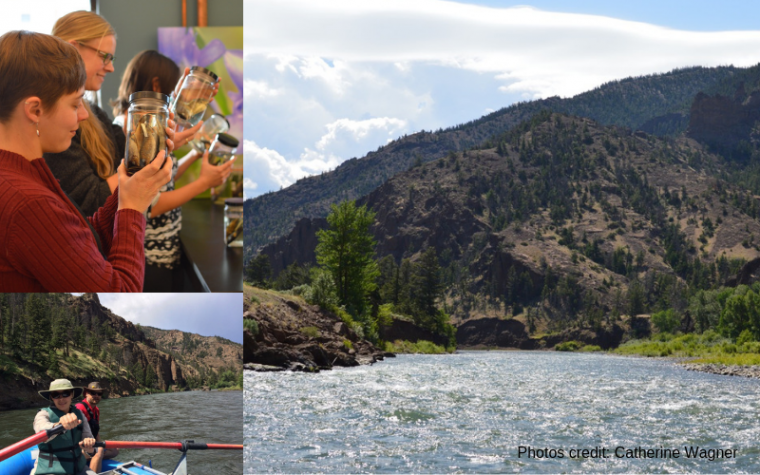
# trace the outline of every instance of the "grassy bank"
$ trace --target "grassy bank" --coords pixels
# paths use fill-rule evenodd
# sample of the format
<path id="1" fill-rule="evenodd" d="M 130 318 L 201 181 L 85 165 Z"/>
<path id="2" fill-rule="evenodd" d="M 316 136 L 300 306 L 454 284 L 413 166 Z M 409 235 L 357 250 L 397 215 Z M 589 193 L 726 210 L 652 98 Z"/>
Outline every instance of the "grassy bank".
<path id="1" fill-rule="evenodd" d="M 421 340 L 415 343 L 404 340 L 397 340 L 393 342 L 385 342 L 384 350 L 389 352 L 401 354 L 436 354 L 453 353 L 455 349 L 453 348 L 447 348 L 425 340 Z"/>
<path id="2" fill-rule="evenodd" d="M 710 363 L 730 365 L 760 365 L 760 342 L 742 341 L 737 342 L 721 336 L 716 332 L 709 330 L 701 334 L 674 335 L 667 333 L 662 333 L 655 335 L 650 339 L 629 341 L 613 351 L 615 354 L 660 357 L 690 358 L 693 363 Z"/>

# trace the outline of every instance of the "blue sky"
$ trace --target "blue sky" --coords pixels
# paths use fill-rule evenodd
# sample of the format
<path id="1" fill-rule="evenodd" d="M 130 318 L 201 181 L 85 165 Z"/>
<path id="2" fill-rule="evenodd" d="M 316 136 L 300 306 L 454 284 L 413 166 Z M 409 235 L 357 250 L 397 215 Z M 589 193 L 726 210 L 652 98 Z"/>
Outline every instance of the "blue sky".
<path id="1" fill-rule="evenodd" d="M 245 192 L 247 199 L 288 186 L 301 177 L 331 170 L 351 157 L 359 157 L 404 134 L 447 127 L 466 122 L 516 102 L 554 96 L 570 97 L 614 79 L 669 71 L 677 67 L 727 65 L 748 66 L 760 63 L 760 30 L 753 25 L 760 12 L 760 2 L 660 2 L 542 1 L 534 2 L 410 0 L 245 0 L 245 130 L 244 134 Z"/>
<path id="2" fill-rule="evenodd" d="M 204 294 L 198 293 L 168 294 L 130 294 L 102 293 L 97 295 L 102 305 L 108 308 L 115 314 L 133 323 L 168 330 L 179 330 L 207 336 L 220 336 L 242 345 L 242 332 L 243 296 L 239 293 Z"/>
<path id="3" fill-rule="evenodd" d="M 658 0 L 617 1 L 601 0 L 562 0 L 518 1 L 483 0 L 481 1 L 466 1 L 462 3 L 495 7 L 505 7 L 521 5 L 529 5 L 539 9 L 560 12 L 593 14 L 634 21 L 650 23 L 671 28 L 695 31 L 757 30 L 760 16 L 760 2 L 741 0 L 708 1 L 702 0 Z"/>

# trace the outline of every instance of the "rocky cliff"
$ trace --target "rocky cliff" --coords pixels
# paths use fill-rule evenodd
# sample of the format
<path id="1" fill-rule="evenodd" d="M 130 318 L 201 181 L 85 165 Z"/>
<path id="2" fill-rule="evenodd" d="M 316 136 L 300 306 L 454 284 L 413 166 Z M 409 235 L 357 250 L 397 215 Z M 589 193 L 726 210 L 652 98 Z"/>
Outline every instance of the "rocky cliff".
<path id="1" fill-rule="evenodd" d="M 200 372 L 233 368 L 238 371 L 242 369 L 242 345 L 216 337 L 207 337 L 179 331 L 167 331 L 136 325 L 116 315 L 101 304 L 96 294 L 86 294 L 77 297 L 63 294 L 37 296 L 41 305 L 48 307 L 37 317 L 29 317 L 29 296 L 20 294 L 0 294 L 0 336 L 5 344 L 0 347 L 0 410 L 39 406 L 45 402 L 35 393 L 42 388 L 46 388 L 53 379 L 64 377 L 79 385 L 85 385 L 97 380 L 109 390 L 109 397 L 120 397 L 158 390 L 165 391 L 187 389 L 189 376 L 197 378 Z M 51 341 L 58 341 L 56 350 L 47 349 L 47 355 L 30 357 L 25 347 L 23 335 L 42 324 L 42 319 L 52 328 Z M 176 340 L 193 342 L 192 351 L 172 348 L 170 342 Z"/>
<path id="2" fill-rule="evenodd" d="M 756 91 L 750 94 L 744 94 L 743 86 L 735 92 L 734 97 L 729 97 L 718 94 L 711 96 L 701 93 L 696 96 L 691 108 L 687 135 L 733 158 L 745 160 L 749 157 L 751 146 L 760 142 L 760 133 L 757 129 L 757 125 L 760 118 L 760 91 Z"/>

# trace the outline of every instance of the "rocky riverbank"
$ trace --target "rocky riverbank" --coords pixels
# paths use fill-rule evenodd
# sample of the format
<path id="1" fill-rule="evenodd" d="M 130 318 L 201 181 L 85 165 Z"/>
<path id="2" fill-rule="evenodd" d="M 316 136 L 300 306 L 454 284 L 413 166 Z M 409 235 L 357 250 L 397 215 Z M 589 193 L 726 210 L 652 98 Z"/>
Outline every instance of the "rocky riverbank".
<path id="1" fill-rule="evenodd" d="M 746 366 L 734 365 L 712 364 L 690 363 L 686 363 L 681 366 L 690 371 L 698 371 L 721 375 L 746 377 L 753 378 L 760 378 L 760 366 Z"/>
<path id="2" fill-rule="evenodd" d="M 255 325 L 248 324 L 244 333 L 244 368 L 255 371 L 294 371 L 315 372 L 339 366 L 349 367 L 373 363 L 394 355 L 380 349 L 361 337 L 337 316 L 316 306 L 310 305 L 299 297 L 246 286 L 244 292 L 246 309 L 243 316 L 245 320 L 253 320 Z"/>

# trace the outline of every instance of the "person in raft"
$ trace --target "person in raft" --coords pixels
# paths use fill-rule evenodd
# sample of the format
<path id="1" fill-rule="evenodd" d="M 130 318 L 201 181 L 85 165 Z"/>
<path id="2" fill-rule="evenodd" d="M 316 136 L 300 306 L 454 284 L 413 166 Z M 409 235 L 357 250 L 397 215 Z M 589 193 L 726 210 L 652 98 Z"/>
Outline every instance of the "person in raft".
<path id="1" fill-rule="evenodd" d="M 151 163 L 129 178 L 123 160 L 118 169 L 118 189 L 92 217 L 87 218 L 63 191 L 42 157 L 43 153 L 54 153 L 68 149 L 79 125 L 89 115 L 82 104 L 87 74 L 79 53 L 72 45 L 52 36 L 24 31 L 11 31 L 0 37 L 0 123 L 0 292 L 87 292 L 142 291 L 144 275 L 144 254 L 145 212 L 162 186 L 171 180 L 172 163 L 162 150 Z M 167 145 L 172 151 L 175 123 L 169 120 Z"/>
<path id="2" fill-rule="evenodd" d="M 74 406 L 86 417 L 92 433 L 97 442 L 101 442 L 102 440 L 99 434 L 100 430 L 100 412 L 97 406 L 102 399 L 105 389 L 101 386 L 99 382 L 91 382 L 84 390 L 84 399 Z M 90 459 L 90 469 L 96 473 L 100 473 L 102 466 L 102 460 L 116 458 L 119 452 L 118 449 L 109 449 L 97 448 L 98 453 Z"/>
<path id="3" fill-rule="evenodd" d="M 51 402 L 50 406 L 39 411 L 35 416 L 33 426 L 35 433 L 53 428 L 58 425 L 63 425 L 66 431 L 61 434 L 53 436 L 44 443 L 38 445 L 39 454 L 31 475 L 61 474 L 78 475 L 97 475 L 87 467 L 84 453 L 94 453 L 94 445 L 96 441 L 86 419 L 79 409 L 72 406 L 72 400 L 82 396 L 82 387 L 74 387 L 68 379 L 57 379 L 51 383 L 48 390 L 38 391 L 41 396 Z"/>

